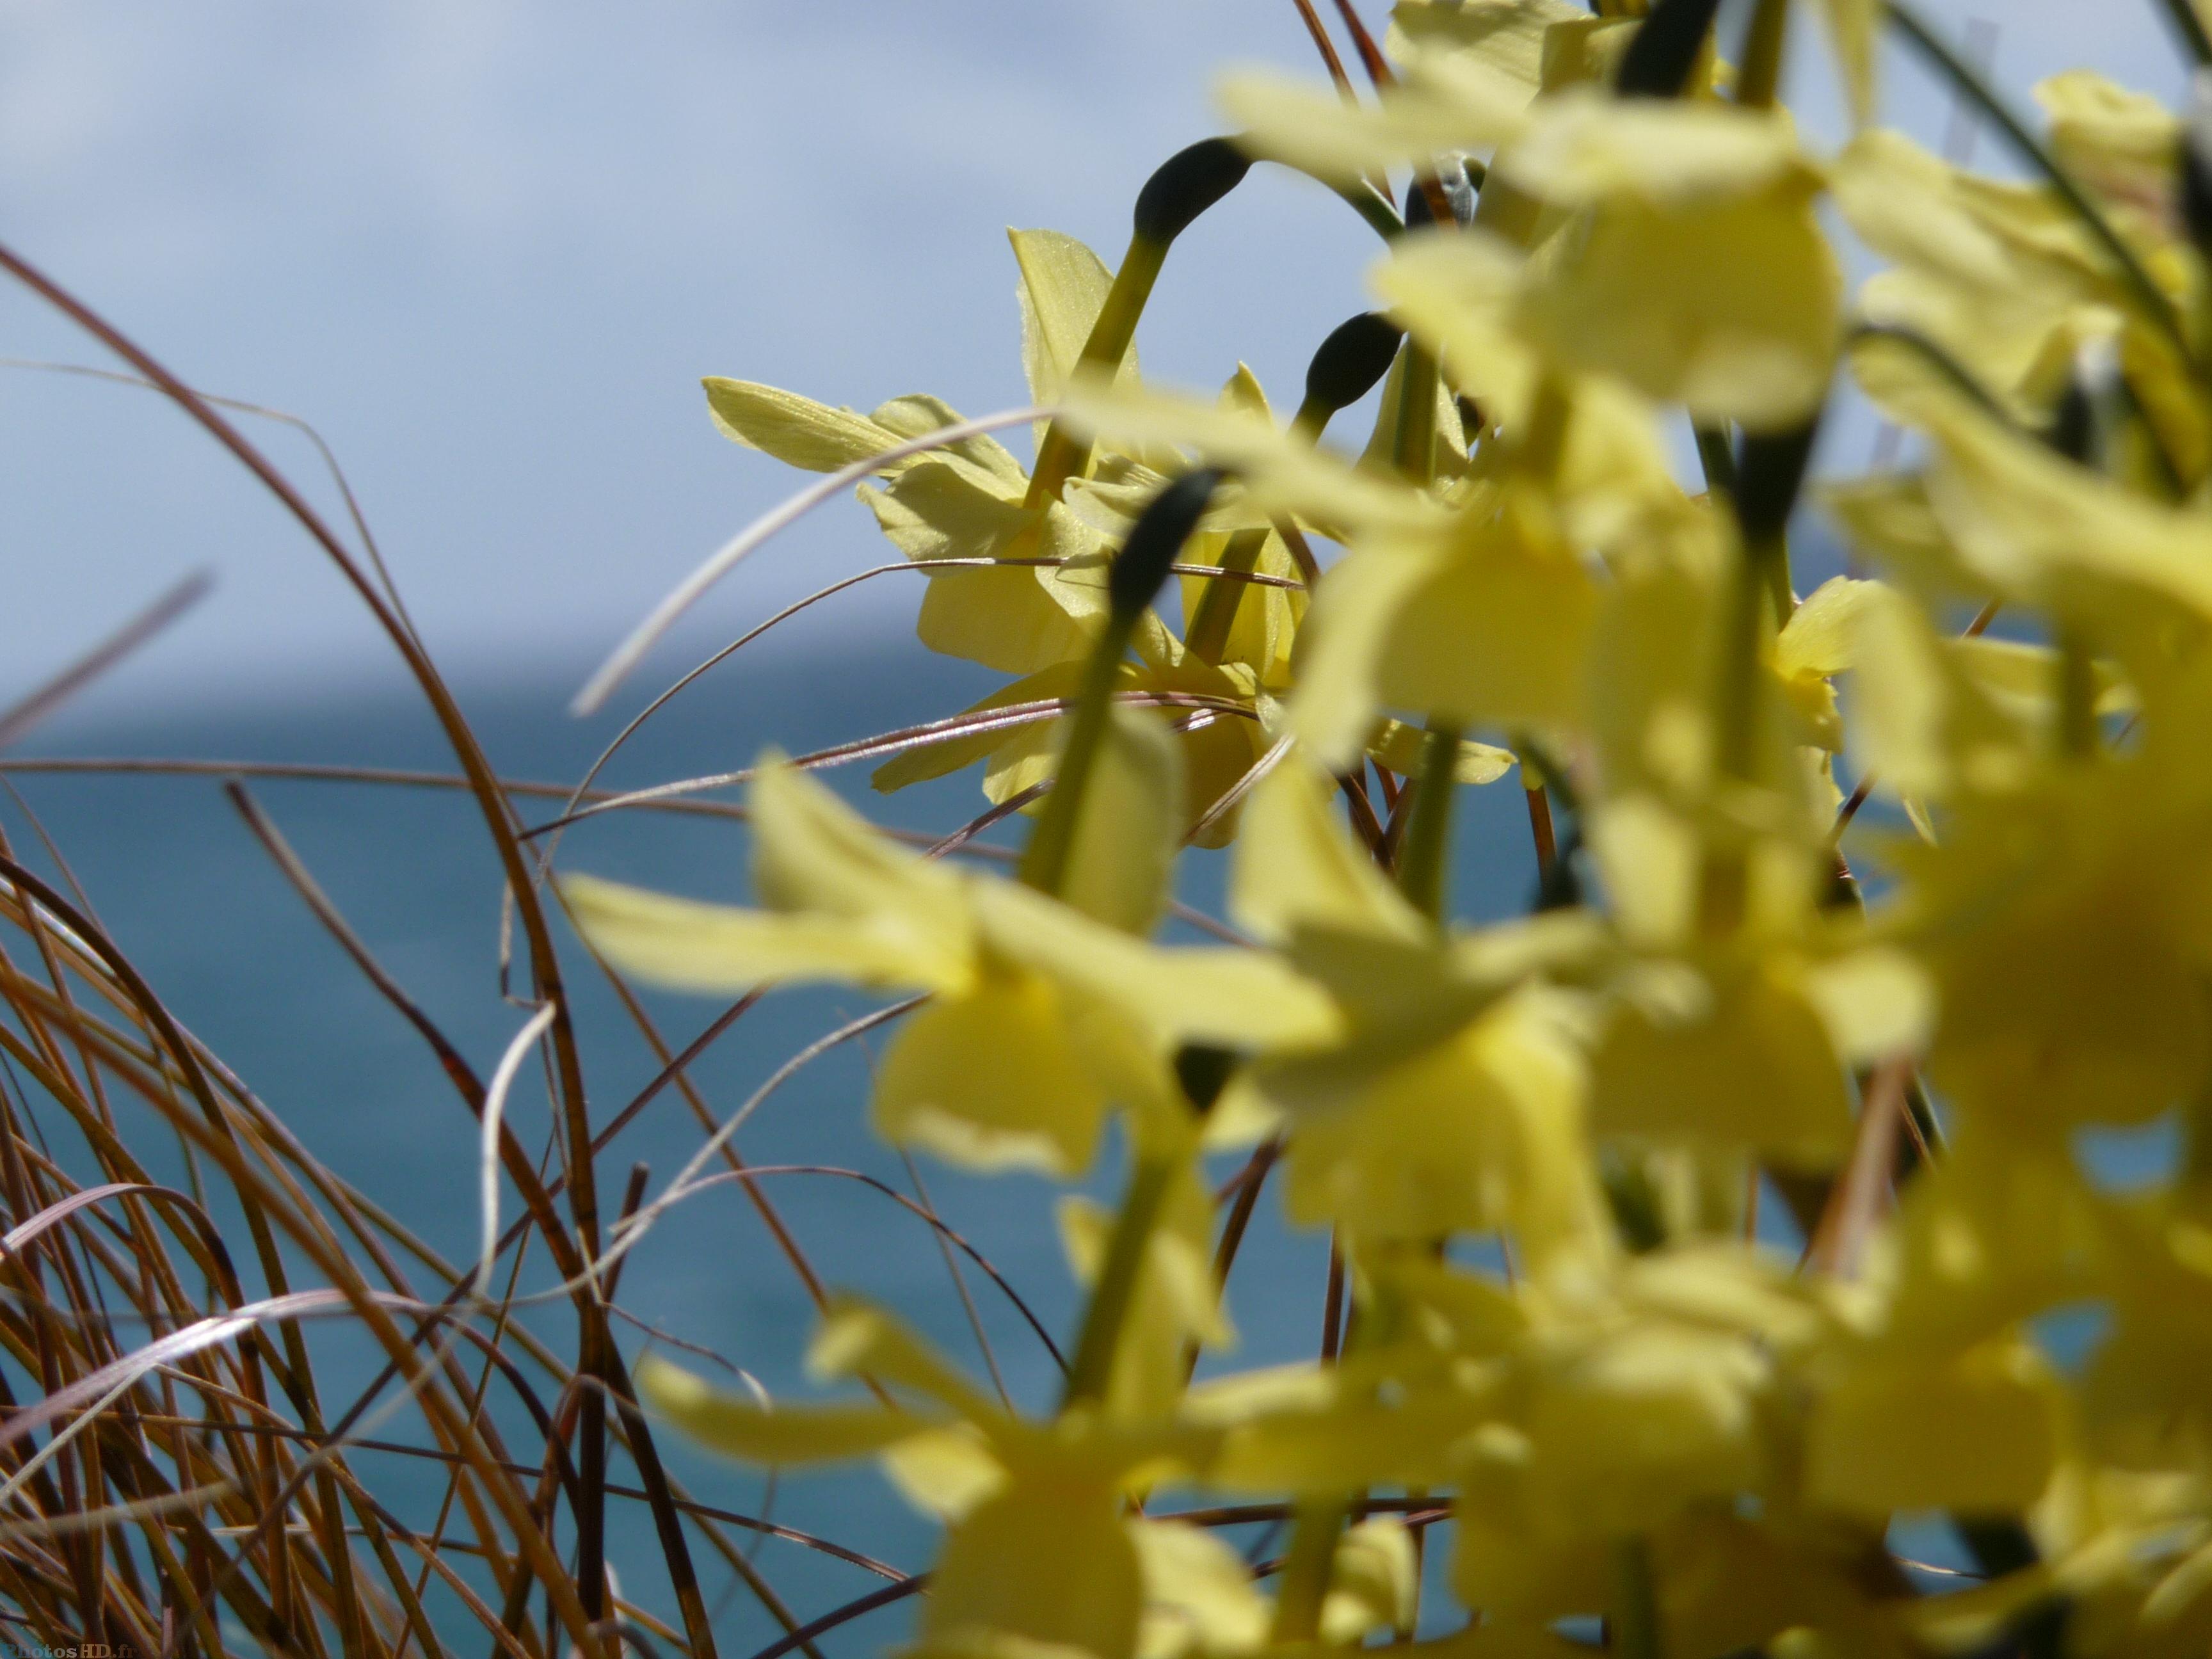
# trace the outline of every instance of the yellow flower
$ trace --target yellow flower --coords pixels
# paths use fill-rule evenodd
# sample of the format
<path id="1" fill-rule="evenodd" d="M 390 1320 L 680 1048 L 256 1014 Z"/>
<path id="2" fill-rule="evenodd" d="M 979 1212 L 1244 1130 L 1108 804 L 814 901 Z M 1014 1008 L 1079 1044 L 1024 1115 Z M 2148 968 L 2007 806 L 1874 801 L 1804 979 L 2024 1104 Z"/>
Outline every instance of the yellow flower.
<path id="1" fill-rule="evenodd" d="M 640 1365 L 637 1382 L 647 1404 L 707 1444 L 753 1462 L 781 1467 L 881 1454 L 894 1480 L 911 1500 L 945 1519 L 948 1528 L 922 1610 L 916 1652 L 934 1654 L 1070 1651 L 1098 1659 L 1134 1659 L 1147 1591 L 1190 1603 L 1219 1565 L 1183 1536 L 1139 1547 L 1148 1522 L 1125 1518 L 1127 1498 L 1155 1482 L 1202 1465 L 1214 1436 L 1173 1424 L 1116 1428 L 1085 1412 L 1034 1425 L 1002 1409 L 888 1315 L 861 1304 L 834 1303 L 810 1353 L 810 1370 L 821 1379 L 863 1375 L 917 1401 L 913 1406 L 821 1405 L 764 1407 L 655 1359 Z M 1166 1583 L 1148 1588 L 1146 1566 Z"/>
<path id="2" fill-rule="evenodd" d="M 1098 534 L 1056 501 L 1039 510 L 1025 506 L 1029 475 L 1011 453 L 987 434 L 886 466 L 884 486 L 859 491 L 887 537 L 910 559 L 990 558 L 1020 551 L 1029 557 L 1096 564 L 1110 550 Z M 1094 584 L 1066 580 L 1059 565 L 931 570 L 920 617 L 920 636 L 931 648 L 1012 673 L 1030 673 L 1080 656 L 1105 617 L 1104 597 Z M 750 382 L 711 378 L 707 383 L 710 411 L 726 436 L 809 471 L 831 471 L 960 419 L 957 413 L 933 397 L 900 398 L 865 416 Z M 1020 271 L 1024 368 L 1035 401 L 1047 406 L 1060 399 L 1111 281 L 1097 258 L 1077 240 L 1053 231 L 1009 231 Z M 1133 379 L 1138 369 L 1133 347 L 1121 371 Z"/>
<path id="3" fill-rule="evenodd" d="M 1177 1046 L 1194 1042 L 1234 1047 L 1284 1042 L 1328 1029 L 1332 1018 L 1323 1000 L 1271 957 L 1248 950 L 1158 948 L 1023 886 L 927 862 L 884 840 L 824 788 L 785 766 L 768 763 L 755 783 L 756 886 L 765 911 L 695 903 L 583 878 L 568 878 L 562 889 L 586 937 L 625 970 L 684 989 L 732 993 L 766 984 L 830 979 L 872 989 L 930 992 L 932 1000 L 907 1020 L 882 1057 L 873 1103 L 882 1133 L 978 1168 L 1025 1166 L 1071 1175 L 1088 1166 L 1110 1100 L 1143 1109 L 1178 1098 L 1167 1067 Z M 1140 833 L 1079 838 L 1070 890 L 1109 899 L 1123 920 L 1148 922 L 1160 905 L 1164 866 Z M 1093 798 L 1109 823 L 1124 793 L 1094 779 Z"/>
<path id="4" fill-rule="evenodd" d="M 1274 1043 L 1237 1090 L 1284 1115 L 1289 1130 L 1286 1200 L 1293 1221 L 1335 1224 L 1359 1240 L 1428 1240 L 1456 1232 L 1509 1229 L 1535 1267 L 1601 1249 L 1602 1229 L 1582 1130 L 1583 1073 L 1562 1013 L 1535 981 L 1549 968 L 1576 964 L 1590 954 L 1595 933 L 1584 916 L 1561 915 L 1454 942 L 1439 938 L 1328 818 L 1324 781 L 1296 762 L 1282 767 L 1255 791 L 1232 875 L 1231 905 L 1248 927 L 1283 945 L 1290 961 L 1328 988 L 1341 1011 L 1346 1030 L 1334 1042 Z"/>
<path id="5" fill-rule="evenodd" d="M 1358 754 L 1384 708 L 1405 708 L 1453 726 L 1547 731 L 1580 724 L 1584 657 L 1599 599 L 1593 576 L 1534 489 L 1510 479 L 1462 507 L 1449 530 L 1420 538 L 1367 538 L 1322 584 L 1291 726 L 1328 765 L 1343 766 Z"/>

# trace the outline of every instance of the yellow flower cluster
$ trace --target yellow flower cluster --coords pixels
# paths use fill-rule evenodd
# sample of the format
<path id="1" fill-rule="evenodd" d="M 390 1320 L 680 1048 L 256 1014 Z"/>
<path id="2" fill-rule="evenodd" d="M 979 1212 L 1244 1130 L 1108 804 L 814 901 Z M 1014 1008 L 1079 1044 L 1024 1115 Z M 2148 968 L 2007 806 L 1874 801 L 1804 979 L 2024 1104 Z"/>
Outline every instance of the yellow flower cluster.
<path id="1" fill-rule="evenodd" d="M 813 980 L 927 995 L 883 1056 L 873 1103 L 880 1133 L 969 1167 L 1082 1174 L 1118 1113 L 1133 1163 L 1119 1215 L 1073 1209 L 1065 1231 L 1091 1301 L 1058 1411 L 1031 1421 L 984 1395 L 879 1309 L 841 1304 L 813 1351 L 819 1375 L 871 1379 L 876 1402 L 757 1406 L 663 1364 L 639 1375 L 657 1408 L 717 1446 L 774 1465 L 872 1455 L 947 1528 L 914 1651 L 1011 1659 L 1194 1659 L 1411 1637 L 1419 1599 L 1416 1537 L 1376 1497 L 1429 1494 L 1451 1511 L 1452 1659 L 1570 1651 L 1567 1621 L 1602 1618 L 1613 1650 L 1633 1655 L 2206 1654 L 2212 1641 L 2212 144 L 2156 103 L 2081 72 L 2038 88 L 2043 120 L 2012 117 L 1910 12 L 1863 0 L 1814 8 L 1857 127 L 1823 149 L 1774 100 L 1792 8 L 1758 0 L 1741 40 L 1717 41 L 1711 1 L 1401 0 L 1376 97 L 1245 77 L 1222 92 L 1238 138 L 1186 151 L 1149 185 L 1120 272 L 1065 235 L 1016 232 L 1025 368 L 1050 423 L 1032 471 L 988 436 L 887 462 L 860 497 L 904 556 L 930 562 L 921 640 L 1016 678 L 978 709 L 1047 708 L 889 762 L 882 790 L 981 763 L 987 795 L 1035 819 L 1018 875 L 978 874 L 904 852 L 805 774 L 770 759 L 755 785 L 757 909 L 714 908 L 571 878 L 565 896 L 593 946 L 645 977 L 704 991 Z M 1287 424 L 1242 367 L 1214 403 L 1148 387 L 1131 340 L 1172 242 L 1256 158 L 1324 179 L 1390 234 L 1368 314 L 1331 336 Z M 1280 1149 L 1280 1199 L 1294 1224 L 1334 1230 L 1352 1309 L 1342 1351 L 1313 1364 L 1188 1382 L 1200 1347 L 1228 1346 L 1203 1157 L 1266 1141 Z M 1444 896 L 1453 795 L 1521 769 L 1545 878 L 1533 915 L 1458 929 Z M 738 441 L 828 472 L 956 421 L 926 397 L 857 415 L 747 382 L 708 381 L 714 418 Z M 1871 124 L 1875 36 L 1893 26 L 1999 125 L 2026 180 L 1975 176 Z M 1788 532 L 1824 407 L 1864 396 L 1907 433 L 1908 466 L 1812 491 L 1869 574 L 1795 592 Z M 1281 1502 L 1296 1522 L 1267 1580 L 1204 1528 L 1145 1512 L 1158 1487 Z M 1228 846 L 1237 947 L 1156 944 L 1181 848 Z M 1936 1595 L 1888 1548 L 1893 1522 L 1936 1511 L 1957 1525 L 1986 1581 Z M 2177 1165 L 2120 1190 L 2084 1165 L 2085 1135 L 2171 1124 Z M 1323 442 L 1331 416 L 1382 384 L 1374 439 L 1357 459 Z M 1762 1194 L 1807 1241 L 1802 1261 L 1759 1243 Z M 2094 1310 L 2096 1340 L 2054 1352 L 2045 1316 Z M 1850 297 L 1836 246 L 1846 231 L 1884 267 Z M 1503 1277 L 1455 1264 L 1452 1240 L 1499 1240 Z M 1686 489 L 1668 426 L 1694 434 L 1705 477 Z M 1842 830 L 1871 794 L 1893 828 L 1850 839 Z M 1371 181 L 1411 175 L 1402 222 Z"/>

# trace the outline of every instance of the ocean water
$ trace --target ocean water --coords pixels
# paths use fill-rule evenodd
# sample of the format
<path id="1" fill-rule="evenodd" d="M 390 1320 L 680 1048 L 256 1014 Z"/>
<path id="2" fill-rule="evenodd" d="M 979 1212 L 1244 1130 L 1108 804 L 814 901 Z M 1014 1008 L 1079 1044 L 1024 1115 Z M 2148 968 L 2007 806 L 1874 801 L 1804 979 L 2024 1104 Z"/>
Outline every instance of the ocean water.
<path id="1" fill-rule="evenodd" d="M 454 1261 L 473 1255 L 479 1224 L 475 1125 L 415 1034 L 365 982 L 278 874 L 211 778 L 16 774 L 21 802 L 0 805 L 18 848 L 37 846 L 27 811 L 59 848 L 103 924 L 183 1021 L 211 1044 L 315 1153 Z M 527 1015 L 500 994 L 498 869 L 469 799 L 453 791 L 255 779 L 250 789 L 379 959 L 485 1075 Z M 603 781 L 634 787 L 746 766 L 770 742 L 797 753 L 952 712 L 993 687 L 993 676 L 888 638 L 851 647 L 741 657 L 693 688 L 619 757 Z M 812 1304 L 739 1190 L 723 1185 L 672 1211 L 628 1262 L 619 1302 L 635 1322 L 619 1334 L 631 1359 L 659 1337 L 703 1346 L 780 1397 L 800 1397 Z M 21 755 L 187 758 L 453 769 L 436 726 L 395 673 L 392 690 L 172 706 L 57 720 Z M 983 1362 L 939 1247 L 926 1224 L 875 1189 L 841 1175 L 770 1176 L 769 1188 L 824 1280 L 890 1304 L 982 1377 Z M 760 1477 L 668 1437 L 663 1452 L 691 1497 L 831 1538 L 909 1571 L 927 1565 L 935 1530 L 866 1468 L 786 1476 L 771 1493 Z M 852 1170 L 914 1194 L 914 1176 L 866 1123 L 868 1051 L 854 1043 L 801 1071 L 750 1120 L 735 1143 L 750 1163 Z M 977 1179 L 923 1159 L 928 1197 L 1067 1345 L 1079 1305 L 1057 1237 L 1055 1188 L 1028 1176 Z M 745 896 L 746 833 L 735 823 L 623 812 L 575 826 L 561 845 L 558 865 L 726 900 Z M 1327 1241 L 1286 1228 L 1272 1194 L 1262 1205 L 1229 1291 L 1241 1365 L 1310 1356 L 1319 1337 Z M 562 712 L 586 664 L 525 682 L 462 686 L 461 697 L 495 765 L 508 777 L 573 783 L 644 695 L 588 723 Z M 872 1004 L 852 992 L 817 988 L 775 994 L 703 1054 L 690 1073 L 708 1110 L 726 1118 L 793 1052 Z M 1463 795 L 1455 854 L 1456 909 L 1472 919 L 1524 908 L 1534 881 L 1521 792 L 1511 776 Z M 659 1065 L 573 943 L 568 954 L 596 1122 L 604 1122 L 656 1073 Z M 647 1164 L 656 1192 L 698 1146 L 702 1129 L 675 1090 L 665 1091 L 602 1158 L 600 1187 L 611 1210 L 633 1162 Z M 882 1583 L 864 1571 L 781 1539 L 753 1540 L 756 1564 L 802 1617 L 813 1617 Z M 1025 1407 L 1048 1407 L 1057 1372 L 1017 1310 L 972 1268 L 968 1284 L 1009 1394 Z M 973 772 L 886 799 L 870 793 L 863 765 L 824 775 L 881 821 L 942 833 L 983 806 Z M 610 1553 L 625 1592 L 661 1612 L 671 1608 L 644 1505 L 614 1500 Z M 780 1632 L 723 1563 L 694 1543 L 725 1652 L 749 1653 Z M 422 1461 L 363 1452 L 356 1462 L 402 1517 L 427 1525 L 443 1488 L 437 1468 Z M 373 1374 L 377 1358 L 354 1332 L 332 1324 L 313 1332 L 332 1416 Z M 846 1626 L 824 1644 L 832 1652 L 880 1651 L 908 1628 L 910 1602 Z M 646 1004 L 673 1048 L 721 1012 L 713 1000 L 649 994 Z M 526 1073 L 508 1109 L 526 1146 L 544 1146 L 550 1118 L 543 1089 Z M 1184 896 L 1218 913 L 1224 859 L 1196 853 L 1185 863 Z M 1110 1148 L 1085 1186 L 1109 1200 L 1121 1182 L 1118 1148 Z M 561 1348 L 574 1343 L 569 1321 L 554 1306 L 526 1317 Z M 420 1425 L 404 1407 L 374 1429 L 377 1437 L 420 1443 Z M 493 1410 L 528 1444 L 527 1418 L 495 1390 Z M 525 1291 L 553 1282 L 542 1252 L 524 1263 Z M 144 1133 L 157 1173 L 177 1170 Z"/>

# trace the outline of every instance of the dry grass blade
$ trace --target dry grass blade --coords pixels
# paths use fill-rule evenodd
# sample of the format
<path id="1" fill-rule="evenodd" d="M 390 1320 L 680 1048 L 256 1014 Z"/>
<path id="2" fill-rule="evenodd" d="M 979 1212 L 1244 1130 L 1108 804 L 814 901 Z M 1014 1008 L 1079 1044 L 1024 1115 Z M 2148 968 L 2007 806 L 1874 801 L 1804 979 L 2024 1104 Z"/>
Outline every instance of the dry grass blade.
<path id="1" fill-rule="evenodd" d="M 151 640 L 199 602 L 213 587 L 212 574 L 203 570 L 188 574 L 112 634 L 0 714 L 0 750 L 11 745 L 88 684 Z"/>
<path id="2" fill-rule="evenodd" d="M 1073 698 L 1051 698 L 1004 705 L 988 710 L 952 716 L 790 757 L 786 763 L 799 769 L 827 769 L 967 737 L 1012 730 L 1060 718 L 1074 708 Z M 542 837 L 578 822 L 644 802 L 656 801 L 750 782 L 758 774 L 755 767 L 668 783 L 618 795 L 526 830 L 525 838 Z M 1258 712 L 1249 703 L 1224 696 L 1171 691 L 1117 692 L 1114 700 L 1127 706 L 1192 709 L 1257 720 Z"/>

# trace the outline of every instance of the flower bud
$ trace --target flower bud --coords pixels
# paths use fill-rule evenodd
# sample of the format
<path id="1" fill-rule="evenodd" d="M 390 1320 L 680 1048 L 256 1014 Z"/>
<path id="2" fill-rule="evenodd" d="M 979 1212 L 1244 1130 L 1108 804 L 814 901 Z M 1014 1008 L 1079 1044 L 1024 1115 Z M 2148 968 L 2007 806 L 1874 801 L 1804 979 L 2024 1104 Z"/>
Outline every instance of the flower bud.
<path id="1" fill-rule="evenodd" d="M 1381 313 L 1369 312 L 1354 316 L 1331 331 L 1314 354 L 1306 375 L 1304 403 L 1318 410 L 1332 413 L 1359 401 L 1387 374 L 1399 349 L 1404 331 Z"/>
<path id="2" fill-rule="evenodd" d="M 2127 394 L 2117 349 L 2110 339 L 2094 338 L 2082 342 L 2075 353 L 2067 384 L 2056 409 L 2047 440 L 2052 448 L 2075 463 L 2101 471 L 2105 467 L 2114 441 L 2127 416 Z"/>
<path id="3" fill-rule="evenodd" d="M 2183 127 L 2180 150 L 2180 203 L 2183 222 L 2201 258 L 2212 261 L 2212 70 L 2204 70 L 2196 76 L 2190 117 Z"/>
<path id="4" fill-rule="evenodd" d="M 1719 0 L 1658 0 L 1637 29 L 1622 57 L 1616 88 L 1623 97 L 1678 98 L 1684 94 L 1717 13 Z"/>
<path id="5" fill-rule="evenodd" d="M 1170 568 L 1194 529 L 1224 475 L 1220 470 L 1209 468 L 1188 472 L 1166 484 L 1146 507 L 1108 571 L 1108 592 L 1111 613 L 1116 622 L 1131 623 L 1148 606 L 1170 573 Z"/>
<path id="6" fill-rule="evenodd" d="M 1229 138 L 1216 137 L 1194 143 L 1172 155 L 1156 170 L 1138 195 L 1133 215 L 1134 234 L 1139 238 L 1161 246 L 1172 242 L 1190 223 L 1240 183 L 1252 163 Z"/>
<path id="7" fill-rule="evenodd" d="M 1803 482 L 1817 428 L 1817 422 L 1808 422 L 1793 429 L 1767 433 L 1746 432 L 1741 446 L 1735 496 L 1735 511 L 1746 544 L 1756 547 L 1773 541 L 1784 535 Z"/>
<path id="8" fill-rule="evenodd" d="M 1208 1114 L 1228 1084 L 1241 1060 L 1234 1051 L 1209 1045 L 1192 1043 L 1179 1048 L 1174 1056 L 1173 1064 L 1177 1080 L 1192 1108 L 1201 1117 Z"/>

